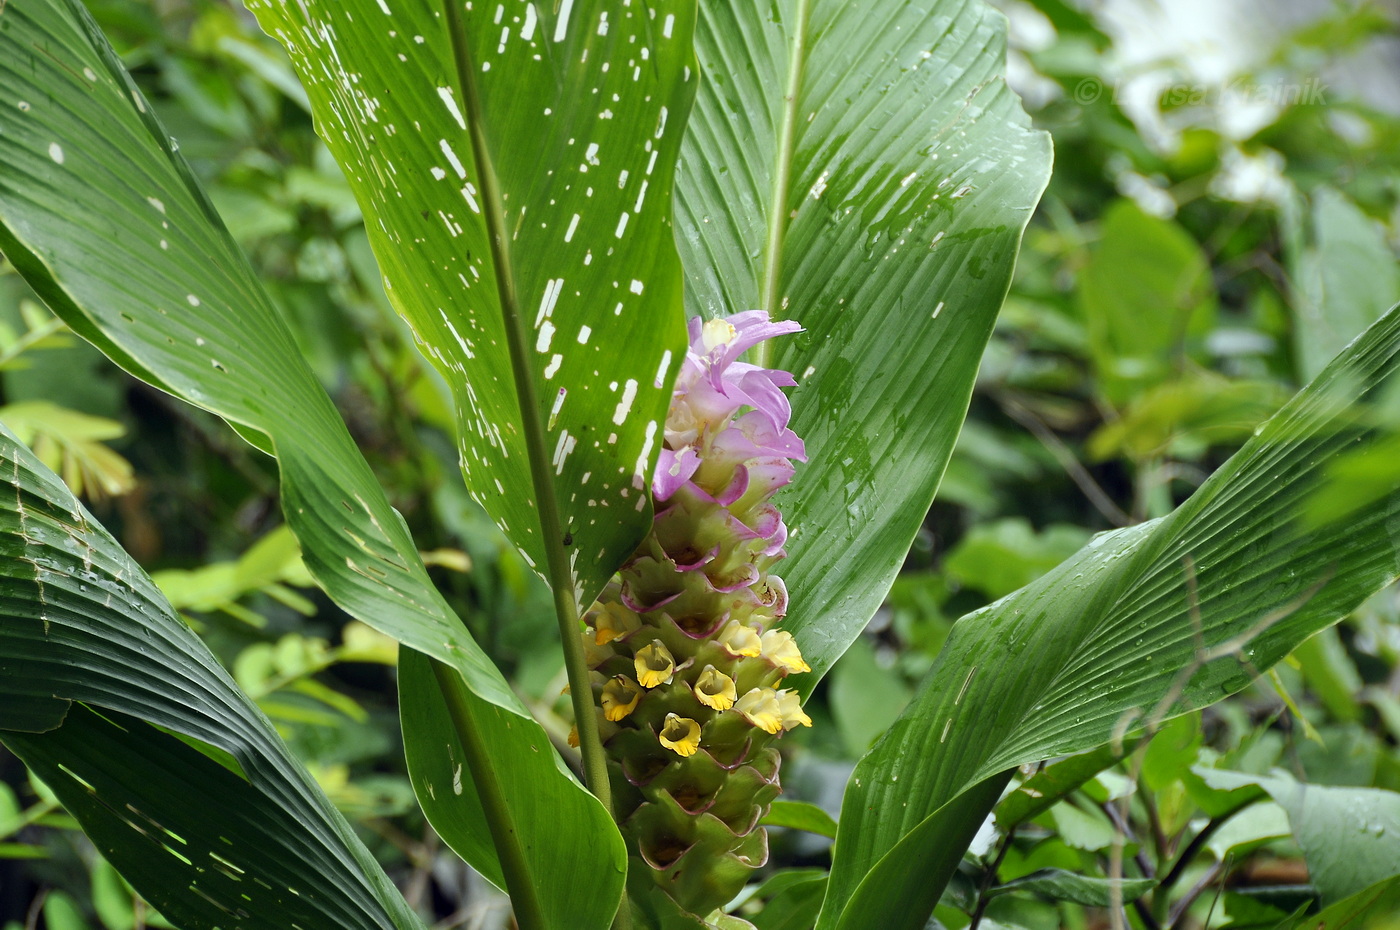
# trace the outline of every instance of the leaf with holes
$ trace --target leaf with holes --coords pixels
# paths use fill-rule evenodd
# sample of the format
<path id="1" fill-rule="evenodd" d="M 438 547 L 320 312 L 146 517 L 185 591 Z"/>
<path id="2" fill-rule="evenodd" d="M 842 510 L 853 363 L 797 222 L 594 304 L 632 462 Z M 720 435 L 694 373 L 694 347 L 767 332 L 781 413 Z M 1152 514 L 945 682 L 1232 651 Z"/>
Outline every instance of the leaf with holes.
<path id="1" fill-rule="evenodd" d="M 467 686 L 462 697 L 476 722 L 474 759 L 503 755 L 524 760 L 506 781 L 487 764 L 474 773 L 499 788 L 500 846 L 538 879 L 544 908 L 572 919 L 604 921 L 616 906 L 625 859 L 622 840 L 601 804 L 580 787 L 513 692 L 433 586 L 401 517 L 394 511 L 248 264 L 226 232 L 177 149 L 77 0 L 36 0 L 5 6 L 0 34 L 0 97 L 23 104 L 0 110 L 0 249 L 68 325 L 134 374 L 223 417 L 255 444 L 279 458 L 283 508 L 311 573 L 337 604 L 356 617 L 456 670 Z M 537 804 L 550 805 L 558 818 L 540 835 L 525 835 L 507 826 Z M 500 870 L 488 855 L 474 863 L 486 873 Z M 475 778 L 463 779 L 464 791 L 476 792 Z"/>
<path id="2" fill-rule="evenodd" d="M 801 323 L 808 333 L 779 343 L 770 362 L 797 375 L 792 428 L 805 439 L 810 460 L 777 501 L 793 531 L 782 573 L 794 597 L 787 621 L 813 671 L 796 686 L 808 693 L 869 620 L 895 577 L 934 494 L 965 416 L 979 359 L 1008 286 L 1020 236 L 1049 177 L 1050 138 L 1034 130 L 1004 80 L 1005 20 L 979 0 L 839 2 L 835 0 L 782 0 L 770 4 L 714 0 L 702 3 L 696 51 L 705 75 L 686 134 L 677 186 L 677 223 L 690 311 L 709 317 L 757 307 Z"/>
<path id="3" fill-rule="evenodd" d="M 455 393 L 463 473 L 470 491 L 554 586 L 569 589 L 586 606 L 644 534 L 650 519 L 648 487 L 675 368 L 685 348 L 680 269 L 669 220 L 672 175 L 695 79 L 690 39 L 695 9 L 685 0 L 621 6 L 596 0 L 557 5 L 526 0 L 459 5 L 388 0 L 289 2 L 253 0 L 248 4 L 266 30 L 286 46 L 309 94 L 321 134 L 343 167 L 360 203 L 389 298 Z"/>
<path id="4" fill-rule="evenodd" d="M 921 928 L 951 871 L 908 868 L 941 850 L 947 839 L 928 827 L 939 818 L 978 824 L 998 798 L 982 789 L 1020 764 L 1072 753 L 1207 705 L 1239 690 L 1315 632 L 1335 622 L 1400 574 L 1400 486 L 1360 514 L 1316 528 L 1302 519 L 1308 500 L 1331 480 L 1326 462 L 1343 450 L 1384 449 L 1392 433 L 1375 409 L 1400 381 L 1400 312 L 1397 307 L 1344 351 L 1173 514 L 1156 521 L 1098 536 L 1084 549 L 1038 581 L 958 622 L 911 706 L 857 766 L 845 793 L 829 889 L 819 928 Z"/>
<path id="5" fill-rule="evenodd" d="M 105 855 L 146 898 L 180 926 L 208 926 L 236 922 L 279 927 L 416 928 L 421 925 L 360 841 L 278 737 L 272 726 L 177 615 L 147 576 L 51 473 L 6 429 L 0 426 L 0 553 L 0 708 L 0 739 L 52 788 Z M 50 708 L 44 719 L 20 719 L 10 710 L 41 704 Z"/>

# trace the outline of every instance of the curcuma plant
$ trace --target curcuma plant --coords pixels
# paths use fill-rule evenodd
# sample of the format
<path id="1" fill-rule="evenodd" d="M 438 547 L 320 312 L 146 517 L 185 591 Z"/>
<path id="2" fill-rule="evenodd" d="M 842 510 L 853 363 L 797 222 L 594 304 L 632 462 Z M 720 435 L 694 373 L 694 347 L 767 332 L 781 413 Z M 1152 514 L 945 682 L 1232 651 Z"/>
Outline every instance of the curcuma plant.
<path id="1" fill-rule="evenodd" d="M 733 928 L 753 925 L 725 911 L 768 858 L 763 818 L 779 792 L 781 735 L 812 723 L 802 703 L 879 607 L 923 520 L 954 445 L 1024 228 L 1049 176 L 1050 150 L 1003 82 L 1004 22 L 978 0 L 738 1 L 249 0 L 249 9 L 290 54 L 322 136 L 355 190 L 388 295 L 453 396 L 465 485 L 552 588 L 582 763 L 575 772 L 431 583 L 415 546 L 272 304 L 160 122 L 77 0 L 0 2 L 0 251 L 66 324 L 140 379 L 215 414 L 279 464 L 283 509 L 311 574 L 340 608 L 399 641 L 401 716 L 408 767 L 423 813 L 456 853 L 509 894 L 521 928 Z M 1099 537 L 1043 579 L 959 621 L 909 707 L 858 764 L 847 786 L 829 873 L 804 878 L 766 927 L 923 928 L 973 838 L 1024 765 L 1128 740 L 1232 693 L 1400 574 L 1400 488 L 1380 488 L 1368 508 L 1328 522 L 1310 504 L 1333 481 L 1333 462 L 1385 449 L 1400 357 L 1400 315 L 1391 312 L 1348 346 L 1174 514 Z M 1 430 L 0 737 L 59 797 L 108 859 L 175 925 L 185 927 L 415 928 L 422 925 L 341 816 L 138 566 L 13 435 Z"/>

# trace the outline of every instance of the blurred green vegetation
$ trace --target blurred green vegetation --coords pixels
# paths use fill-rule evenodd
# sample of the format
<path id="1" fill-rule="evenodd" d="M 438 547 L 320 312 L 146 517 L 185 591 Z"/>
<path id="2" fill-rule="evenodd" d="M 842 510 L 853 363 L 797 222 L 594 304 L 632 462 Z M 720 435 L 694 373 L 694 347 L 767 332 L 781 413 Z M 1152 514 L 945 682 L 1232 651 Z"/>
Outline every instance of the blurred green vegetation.
<path id="1" fill-rule="evenodd" d="M 1055 135 L 1056 169 L 983 364 L 969 419 L 934 506 L 886 606 L 818 691 L 809 710 L 817 725 L 786 741 L 788 796 L 836 811 L 847 771 L 899 712 L 958 617 L 1036 579 L 1100 531 L 1162 515 L 1185 497 L 1333 354 L 1400 297 L 1400 119 L 1337 89 L 1270 109 L 1247 134 L 1230 129 L 1231 96 L 1169 81 L 1144 111 L 1116 99 L 1123 66 L 1117 37 L 1063 0 L 1005 3 L 1013 18 L 1013 76 L 1027 90 L 1035 120 Z M 54 321 L 13 274 L 0 273 L 0 417 L 60 473 L 136 557 L 268 714 L 421 910 L 444 926 L 504 926 L 504 901 L 442 848 L 417 811 L 403 769 L 395 705 L 394 644 L 345 616 L 315 590 L 278 515 L 275 465 L 211 418 L 132 379 Z M 241 9 L 211 0 L 91 0 L 89 6 L 205 183 L 232 233 L 254 262 L 455 607 L 568 753 L 562 669 L 548 595 L 461 487 L 445 391 L 386 302 L 354 198 L 314 132 L 304 96 L 282 54 Z M 1029 809 L 1008 796 L 997 813 L 1002 832 L 975 846 L 936 915 L 943 927 L 1098 928 L 1117 895 L 1134 927 L 1274 927 L 1323 886 L 1284 804 L 1263 787 L 1226 787 L 1213 768 L 1259 777 L 1277 767 L 1313 784 L 1400 790 L 1400 598 L 1389 590 L 1229 702 L 1170 723 L 1137 753 L 1094 752 L 1022 774 L 1057 787 Z M 111 928 L 162 926 L 82 837 L 48 792 L 0 750 L 0 927 Z M 1235 77 L 1256 88 L 1301 84 L 1397 25 L 1370 7 L 1341 6 L 1263 45 L 1256 68 Z M 753 893 L 771 906 L 755 923 L 768 929 L 816 886 L 800 867 L 825 865 L 830 841 L 814 831 L 775 831 L 772 879 Z M 1309 520 L 1343 519 L 1400 481 L 1398 454 L 1340 459 Z M 1400 424 L 1400 397 L 1371 413 Z M 1362 854 L 1343 843 L 1330 853 L 1343 863 Z M 793 807 L 783 822 L 824 824 Z"/>

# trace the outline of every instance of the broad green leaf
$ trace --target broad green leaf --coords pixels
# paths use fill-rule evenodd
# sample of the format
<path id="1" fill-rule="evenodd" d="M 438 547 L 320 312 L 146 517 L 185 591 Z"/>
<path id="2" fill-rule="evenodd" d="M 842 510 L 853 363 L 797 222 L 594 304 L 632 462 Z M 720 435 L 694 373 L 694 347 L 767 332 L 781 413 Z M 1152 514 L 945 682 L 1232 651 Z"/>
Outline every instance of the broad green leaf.
<path id="1" fill-rule="evenodd" d="M 989 889 L 988 894 L 992 896 L 1013 892 L 1031 892 L 1058 901 L 1066 901 L 1092 907 L 1106 907 L 1116 903 L 1130 903 L 1156 886 L 1156 879 L 1115 879 L 1086 876 L 1059 869 L 1043 869 Z"/>
<path id="2" fill-rule="evenodd" d="M 1203 740 L 1200 716 L 1196 714 L 1185 714 L 1170 721 L 1159 728 L 1146 747 L 1141 760 L 1141 781 L 1152 792 L 1163 792 L 1180 783 L 1198 759 Z"/>
<path id="3" fill-rule="evenodd" d="M 768 812 L 762 819 L 763 826 L 774 826 L 807 831 L 830 838 L 834 838 L 837 830 L 837 823 L 824 809 L 807 802 L 777 800 L 772 803 Z"/>
<path id="4" fill-rule="evenodd" d="M 210 563 L 191 570 L 171 569 L 153 573 L 153 580 L 176 609 L 206 612 L 229 610 L 237 617 L 252 619 L 257 626 L 263 622 L 262 618 L 240 609 L 237 604 L 240 599 L 255 591 L 267 591 L 281 597 L 291 593 L 280 586 L 284 583 L 306 586 L 315 583 L 307 575 L 295 537 L 285 524 L 263 536 L 236 560 Z"/>
<path id="5" fill-rule="evenodd" d="M 896 668 L 882 668 L 878 662 L 873 646 L 866 639 L 856 639 L 833 667 L 828 688 L 828 700 L 833 720 L 851 758 L 859 758 L 898 716 L 910 699 L 911 691 Z"/>
<path id="6" fill-rule="evenodd" d="M 78 495 L 96 499 L 125 494 L 136 486 L 131 463 L 104 443 L 125 435 L 125 428 L 117 421 L 89 415 L 42 400 L 32 400 L 0 406 L 0 422 L 13 431 L 49 467 L 62 475 L 67 485 Z"/>
<path id="7" fill-rule="evenodd" d="M 306 566 L 335 602 L 353 616 L 461 672 L 481 725 L 482 757 L 509 747 L 548 745 L 542 731 L 430 582 L 402 518 L 392 509 L 333 406 L 304 362 L 289 331 L 190 174 L 188 167 L 77 0 L 31 0 L 5 7 L 0 32 L 0 96 L 23 105 L 0 109 L 0 249 L 68 325 L 134 374 L 227 419 L 243 436 L 279 457 L 283 510 L 301 545 Z M 579 856 L 574 873 L 539 885 L 566 905 L 576 893 L 592 899 L 595 885 L 616 888 L 626 849 L 605 811 L 574 779 L 556 753 L 534 752 L 506 786 L 508 806 L 551 803 L 559 814 L 553 829 L 538 837 L 510 834 L 514 841 L 537 852 L 562 845 Z"/>
<path id="8" fill-rule="evenodd" d="M 1102 811 L 1091 808 L 1086 811 L 1067 803 L 1060 803 L 1050 809 L 1050 816 L 1054 823 L 1056 832 L 1063 843 L 1071 848 L 1092 852 L 1106 851 L 1123 840 L 1122 834 Z"/>
<path id="9" fill-rule="evenodd" d="M 88 930 L 88 925 L 83 918 L 80 908 L 72 898 L 63 892 L 57 892 L 46 896 L 43 905 L 43 913 L 46 926 L 51 930 Z"/>
<path id="10" fill-rule="evenodd" d="M 1089 439 L 1088 451 L 1095 459 L 1104 460 L 1120 455 L 1136 460 L 1167 455 L 1178 458 L 1199 459 L 1211 446 L 1244 440 L 1288 398 L 1274 382 L 1233 379 L 1202 371 L 1192 371 L 1188 376 L 1153 387 L 1129 400 L 1121 416 L 1099 428 Z"/>
<path id="11" fill-rule="evenodd" d="M 1232 817 L 1210 837 L 1205 847 L 1218 861 L 1224 862 L 1232 852 L 1238 862 L 1249 852 L 1267 843 L 1290 835 L 1289 821 L 1286 812 L 1274 802 L 1260 801 L 1249 805 Z"/>
<path id="12" fill-rule="evenodd" d="M 215 926 L 242 912 L 249 925 L 366 928 L 416 928 L 420 924 L 347 824 L 285 747 L 269 723 L 168 605 L 152 582 L 47 469 L 7 431 L 0 429 L 0 555 L 0 706 L 36 697 L 69 703 L 67 716 L 43 733 L 0 732 L 0 739 L 51 787 L 109 860 L 165 915 L 185 926 Z"/>
<path id="13" fill-rule="evenodd" d="M 1048 766 L 1024 782 L 998 802 L 995 810 L 997 827 L 1004 832 L 1043 813 L 1105 769 L 1115 764 L 1123 755 L 1112 746 L 1104 746 L 1085 753 L 1071 756 Z"/>
<path id="14" fill-rule="evenodd" d="M 586 765 L 600 794 L 607 788 L 577 636 L 577 617 L 646 533 L 652 516 L 649 489 L 674 375 L 686 346 L 681 275 L 671 227 L 671 187 L 683 128 L 694 92 L 693 0 L 618 7 L 600 0 L 553 6 L 530 0 L 473 4 L 387 0 L 323 3 L 249 0 L 263 28 L 285 45 L 311 100 L 321 134 L 344 170 L 364 214 L 386 293 L 454 394 L 462 470 L 468 489 L 552 586 L 570 672 Z M 472 838 L 446 833 L 449 844 L 473 847 Z M 545 868 L 539 876 L 558 883 L 563 877 Z"/>
<path id="15" fill-rule="evenodd" d="M 417 0 L 249 1 L 263 28 L 285 45 L 309 95 L 318 130 L 343 168 L 360 204 L 387 294 L 455 395 L 462 468 L 469 490 L 542 573 L 587 605 L 643 536 L 650 523 L 649 487 L 674 374 L 685 347 L 681 272 L 671 230 L 670 205 L 674 166 L 695 84 L 692 1 L 674 0 L 631 6 L 588 0 L 560 5 L 527 0 L 467 4 L 459 60 L 443 3 Z"/>
<path id="16" fill-rule="evenodd" d="M 762 910 L 753 918 L 753 925 L 760 930 L 811 930 L 815 923 L 825 889 L 826 877 L 824 871 L 813 874 L 798 875 L 792 882 L 769 890 L 769 882 L 759 891 L 760 895 L 770 891 Z"/>
<path id="17" fill-rule="evenodd" d="M 1276 930 L 1396 930 L 1400 923 L 1396 916 L 1400 911 L 1400 875 L 1374 884 L 1374 885 L 1326 908 L 1319 913 L 1288 921 L 1280 925 Z"/>
<path id="18" fill-rule="evenodd" d="M 1400 875 L 1400 793 L 1381 789 L 1340 787 L 1301 783 L 1281 771 L 1267 777 L 1198 767 L 1195 772 L 1214 788 L 1234 789 L 1255 784 L 1264 789 L 1287 813 L 1291 827 L 1307 863 L 1309 876 L 1326 906 L 1363 891 L 1373 884 Z"/>
<path id="19" fill-rule="evenodd" d="M 1073 753 L 1213 702 L 1242 688 L 1309 636 L 1334 622 L 1400 574 L 1400 486 L 1364 513 L 1314 529 L 1301 520 L 1302 505 L 1325 478 L 1327 460 L 1341 450 L 1386 441 L 1364 408 L 1394 384 L 1400 362 L 1400 309 L 1377 323 L 1291 401 L 1172 515 L 1100 537 L 1038 582 L 958 621 L 913 704 L 855 769 L 846 793 L 822 927 L 871 925 L 858 899 L 922 900 L 935 877 L 927 870 L 911 872 L 906 865 L 928 851 L 912 844 L 934 814 L 981 802 L 955 799 L 970 786 L 1019 764 Z M 911 907 L 888 927 L 919 927 L 927 912 Z"/>
<path id="20" fill-rule="evenodd" d="M 1340 454 L 1329 463 L 1327 482 L 1319 488 L 1307 504 L 1307 517 L 1314 524 L 1323 524 L 1345 518 L 1384 499 L 1394 485 L 1400 481 L 1400 431 L 1396 431 L 1385 441 Z M 1392 428 L 1400 427 L 1400 424 L 1392 423 Z"/>
<path id="21" fill-rule="evenodd" d="M 1294 306 L 1294 343 L 1298 371 L 1305 379 L 1314 376 L 1334 355 L 1384 313 L 1400 296 L 1400 268 L 1381 225 L 1364 213 L 1341 192 L 1323 186 L 1312 194 L 1308 244 L 1291 257 L 1298 295 Z"/>
<path id="22" fill-rule="evenodd" d="M 767 362 L 795 373 L 793 429 L 806 440 L 809 462 L 777 500 L 793 533 L 780 571 L 794 595 L 787 622 L 814 672 L 795 681 L 805 695 L 863 628 L 888 590 L 933 497 L 965 415 L 977 366 L 1008 284 L 1020 235 L 1049 176 L 1049 137 L 1032 130 L 1004 79 L 1005 21 L 979 0 L 837 2 L 833 0 L 702 0 L 696 48 L 704 77 L 687 130 L 677 185 L 677 228 L 691 313 L 711 317 L 757 307 L 803 324 L 806 334 L 777 341 Z"/>
<path id="23" fill-rule="evenodd" d="M 433 826 L 468 861 L 489 863 L 483 874 L 499 886 L 505 887 L 500 868 L 491 863 L 491 839 L 476 827 L 484 818 L 480 800 L 463 788 L 472 770 L 466 748 L 453 730 L 451 714 L 436 680 L 430 659 L 413 650 L 401 650 L 399 665 L 399 690 L 406 758 L 416 796 Z M 569 883 L 589 840 L 572 832 L 570 824 L 562 823 L 550 797 L 542 792 L 531 804 L 527 796 L 517 806 L 514 827 L 529 836 L 543 836 L 553 832 L 569 833 L 574 842 L 548 844 L 528 852 L 532 874 L 543 882 Z M 606 927 L 618 905 L 617 887 L 625 875 L 625 865 L 617 863 L 612 880 L 574 889 L 570 895 L 545 896 L 543 904 L 548 927 Z M 506 784 L 529 767 L 531 756 L 547 755 L 554 751 L 542 733 L 537 742 L 506 742 L 493 752 L 488 762 L 493 776 Z M 509 724 L 509 715 L 494 707 L 486 712 Z"/>
<path id="24" fill-rule="evenodd" d="M 1038 533 L 1024 518 L 1005 518 L 974 525 L 947 555 L 942 566 L 950 577 L 962 585 L 975 588 L 994 598 L 999 598 L 1029 583 L 1053 568 L 1084 545 L 1091 534 L 1081 527 L 1064 524 L 1051 525 Z"/>
<path id="25" fill-rule="evenodd" d="M 988 777 L 934 812 L 898 842 L 882 865 L 888 866 L 884 875 L 859 884 L 842 913 L 833 908 L 833 882 L 839 878 L 834 866 L 844 861 L 835 857 L 817 927 L 838 927 L 842 930 L 863 930 L 874 927 L 923 927 L 940 898 L 947 881 L 1008 782 L 1010 771 Z M 840 857 L 842 844 L 853 837 L 846 827 L 840 827 L 834 856 Z M 860 786 L 858 769 L 852 780 L 856 788 Z M 843 817 L 849 816 L 849 808 L 843 808 Z"/>
<path id="26" fill-rule="evenodd" d="M 1293 653 L 1308 689 L 1335 719 L 1345 722 L 1357 722 L 1361 716 L 1361 707 L 1357 696 L 1363 687 L 1363 682 L 1354 662 L 1347 653 L 1346 648 L 1335 628 L 1320 632 L 1300 645 Z"/>
<path id="27" fill-rule="evenodd" d="M 1110 402 L 1121 407 L 1143 391 L 1171 380 L 1189 357 L 1192 337 L 1198 338 L 1210 329 L 1216 313 L 1216 296 L 1208 262 L 1195 240 L 1176 223 L 1149 215 L 1131 201 L 1119 200 L 1107 209 L 1101 222 L 1100 239 L 1078 279 L 1078 301 L 1089 330 L 1091 355 L 1097 373 L 1099 389 Z"/>

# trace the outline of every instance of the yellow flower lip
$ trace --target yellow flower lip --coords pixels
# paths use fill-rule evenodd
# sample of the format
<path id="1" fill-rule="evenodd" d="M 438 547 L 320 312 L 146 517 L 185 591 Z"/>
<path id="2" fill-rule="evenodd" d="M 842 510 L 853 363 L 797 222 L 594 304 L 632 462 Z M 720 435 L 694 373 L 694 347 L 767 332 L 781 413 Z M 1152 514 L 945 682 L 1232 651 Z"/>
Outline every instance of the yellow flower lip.
<path id="1" fill-rule="evenodd" d="M 603 686 L 600 701 L 606 720 L 615 722 L 623 719 L 635 709 L 644 691 L 637 682 L 625 675 L 616 675 Z"/>
<path id="2" fill-rule="evenodd" d="M 674 658 L 667 647 L 659 639 L 637 651 L 634 658 L 634 664 L 637 674 L 637 679 L 643 687 L 649 689 L 670 681 L 675 670 Z"/>
<path id="3" fill-rule="evenodd" d="M 789 632 L 778 630 L 771 630 L 761 636 L 761 653 L 771 664 L 787 673 L 810 672 L 810 666 L 805 662 L 795 641 Z"/>
<path id="4" fill-rule="evenodd" d="M 812 727 L 812 719 L 801 709 L 799 696 L 796 691 L 786 689 L 777 692 L 777 699 L 783 730 L 790 730 L 799 725 Z"/>
<path id="5" fill-rule="evenodd" d="M 753 688 L 736 702 L 734 709 L 744 716 L 750 723 L 770 734 L 776 734 L 783 729 L 783 716 L 777 692 L 769 688 Z"/>
<path id="6" fill-rule="evenodd" d="M 701 703 L 716 710 L 722 711 L 732 707 L 737 699 L 736 685 L 731 677 L 719 671 L 712 665 L 707 665 L 696 680 L 693 690 L 696 697 Z"/>
<path id="7" fill-rule="evenodd" d="M 701 729 L 698 722 L 690 718 L 682 717 L 674 713 L 668 713 L 659 736 L 659 743 L 683 757 L 688 757 L 694 754 L 699 748 Z"/>
<path id="8" fill-rule="evenodd" d="M 721 646 L 730 654 L 737 657 L 756 657 L 762 652 L 762 641 L 757 631 L 732 619 L 721 631 L 717 638 Z"/>

